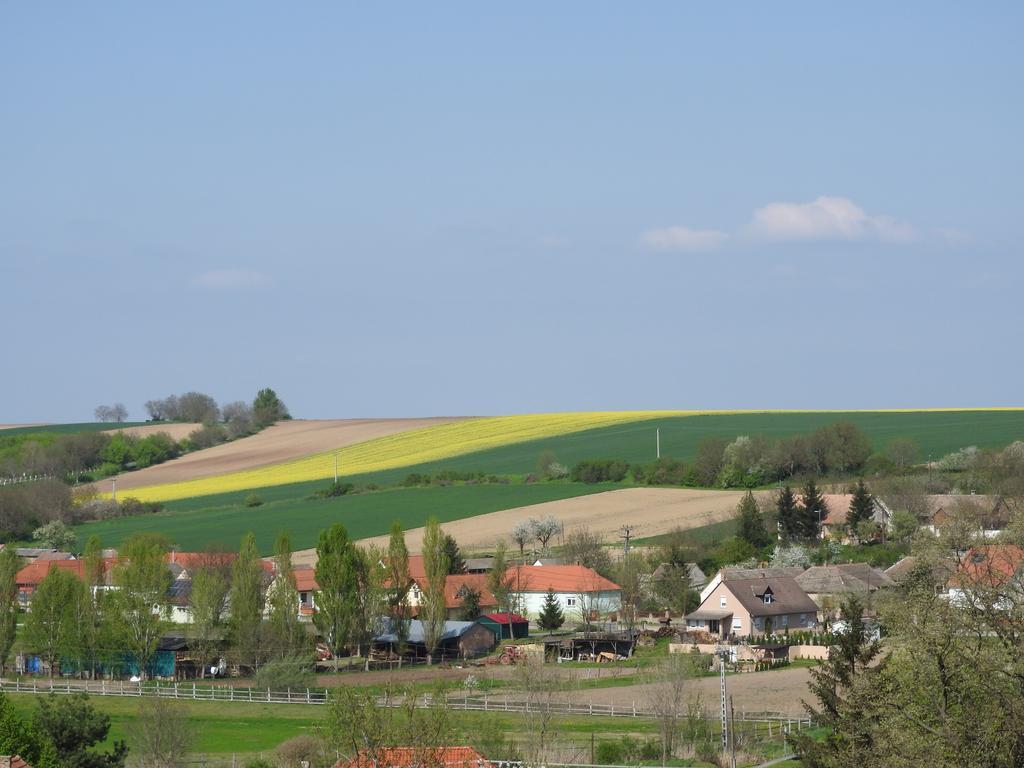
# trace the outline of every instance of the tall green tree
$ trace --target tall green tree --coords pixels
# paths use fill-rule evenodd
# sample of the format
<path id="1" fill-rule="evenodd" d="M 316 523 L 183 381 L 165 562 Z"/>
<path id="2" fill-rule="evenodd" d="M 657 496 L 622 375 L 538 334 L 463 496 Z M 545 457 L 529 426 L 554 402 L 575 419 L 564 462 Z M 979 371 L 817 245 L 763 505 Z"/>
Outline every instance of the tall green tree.
<path id="1" fill-rule="evenodd" d="M 77 630 L 73 609 L 83 585 L 74 575 L 54 566 L 32 594 L 29 610 L 25 618 L 24 641 L 27 646 L 38 653 L 47 663 L 52 677 L 62 655 L 69 655 L 76 652 L 75 641 Z"/>
<path id="2" fill-rule="evenodd" d="M 365 670 L 369 671 L 370 654 L 369 649 L 373 639 L 383 629 L 381 618 L 387 604 L 387 599 L 383 584 L 383 569 L 379 567 L 383 554 L 375 547 L 364 549 L 354 545 L 351 550 L 352 566 L 356 582 L 354 601 L 352 641 L 356 646 L 357 653 L 363 657 Z"/>
<path id="3" fill-rule="evenodd" d="M 805 539 L 813 539 L 818 538 L 820 531 L 820 523 L 827 517 L 829 510 L 823 495 L 812 478 L 807 481 L 802 490 L 802 496 L 798 511 L 800 536 Z"/>
<path id="4" fill-rule="evenodd" d="M 748 490 L 741 500 L 738 506 L 738 515 L 739 521 L 737 535 L 757 549 L 762 549 L 771 542 L 764 521 L 763 516 L 751 491 Z"/>
<path id="5" fill-rule="evenodd" d="M 263 573 L 254 535 L 248 532 L 242 540 L 238 556 L 232 565 L 230 596 L 229 634 L 232 646 L 240 664 L 257 670 L 265 657 L 263 618 L 265 599 Z"/>
<path id="6" fill-rule="evenodd" d="M 21 561 L 12 547 L 7 547 L 0 551 L 0 674 L 6 673 L 6 665 L 15 639 L 17 624 L 18 602 L 17 573 L 20 568 Z"/>
<path id="7" fill-rule="evenodd" d="M 139 668 L 139 675 L 145 677 L 147 665 L 156 652 L 159 640 L 169 625 L 168 589 L 172 580 L 167 561 L 168 544 L 165 538 L 148 534 L 136 534 L 126 541 L 120 550 L 121 560 L 114 569 L 113 578 L 117 588 L 108 592 L 104 598 L 105 608 L 109 613 L 112 635 L 121 647 L 132 654 Z"/>
<path id="8" fill-rule="evenodd" d="M 53 745 L 31 720 L 22 716 L 8 697 L 0 692 L 0 754 L 10 756 L 19 755 L 33 768 L 62 768 Z"/>
<path id="9" fill-rule="evenodd" d="M 777 519 L 781 534 L 786 541 L 792 541 L 802 536 L 803 528 L 799 507 L 794 493 L 790 485 L 785 485 L 778 494 L 776 500 Z"/>
<path id="10" fill-rule="evenodd" d="M 446 617 L 445 583 L 449 570 L 448 558 L 445 552 L 445 543 L 444 534 L 437 519 L 431 516 L 426 523 L 423 541 L 423 555 L 424 569 L 427 582 L 423 590 L 419 614 L 422 623 L 427 654 L 428 664 L 432 662 L 433 657 L 438 648 L 443 634 Z"/>
<path id="11" fill-rule="evenodd" d="M 111 723 L 109 715 L 97 711 L 86 694 L 80 693 L 58 697 L 52 693 L 47 697 L 39 699 L 33 721 L 38 730 L 53 744 L 60 764 L 65 768 L 123 768 L 128 754 L 127 746 L 123 740 L 113 742 L 111 752 L 98 752 L 91 749 L 97 745 L 104 743 L 110 731 Z"/>
<path id="12" fill-rule="evenodd" d="M 282 420 L 287 420 L 291 417 L 286 407 L 273 389 L 269 388 L 259 390 L 254 400 L 252 409 L 255 422 L 261 428 Z"/>
<path id="13" fill-rule="evenodd" d="M 494 597 L 500 611 L 513 611 L 510 598 L 511 594 L 511 587 L 508 577 L 507 547 L 504 541 L 499 541 L 492 562 L 492 566 L 487 575 L 487 586 Z"/>
<path id="14" fill-rule="evenodd" d="M 268 631 L 275 657 L 291 656 L 302 650 L 307 643 L 307 636 L 299 620 L 299 602 L 292 563 L 292 549 L 290 535 L 282 530 L 275 540 L 274 553 L 275 577 L 270 590 Z"/>
<path id="15" fill-rule="evenodd" d="M 316 610 L 312 620 L 333 655 L 335 667 L 341 651 L 347 647 L 353 634 L 353 629 L 356 618 L 355 594 L 358 587 L 358 579 L 355 569 L 354 545 L 349 538 L 346 528 L 339 522 L 320 532 L 317 547 L 317 562 L 315 573 L 318 589 L 314 596 Z"/>
<path id="16" fill-rule="evenodd" d="M 398 520 L 392 524 L 390 531 L 387 556 L 388 604 L 391 627 L 398 639 L 399 654 L 402 654 L 409 635 L 410 617 L 409 594 L 410 581 L 409 568 L 409 555 L 402 526 Z"/>
<path id="17" fill-rule="evenodd" d="M 192 570 L 191 599 L 192 641 L 193 651 L 201 666 L 200 676 L 205 677 L 212 657 L 222 643 L 228 607 L 228 599 L 230 590 L 229 561 L 227 557 L 212 552 L 207 561 L 198 563 Z"/>
<path id="18" fill-rule="evenodd" d="M 78 628 L 78 640 L 83 665 L 82 670 L 90 677 L 94 677 L 104 654 L 102 647 L 105 634 L 109 634 L 102 609 L 101 590 L 106 584 L 107 572 L 100 540 L 96 535 L 91 535 L 87 541 L 83 555 L 85 592 L 82 599 L 76 607 L 76 621 Z"/>
<path id="19" fill-rule="evenodd" d="M 465 560 L 462 556 L 457 542 L 453 536 L 446 534 L 444 538 L 444 551 L 449 563 L 448 568 L 448 574 L 463 574 L 466 570 Z"/>
<path id="20" fill-rule="evenodd" d="M 565 620 L 562 609 L 553 589 L 549 588 L 537 620 L 538 626 L 548 631 L 554 631 L 558 629 L 563 625 Z"/>
<path id="21" fill-rule="evenodd" d="M 855 487 L 847 514 L 846 520 L 847 526 L 855 532 L 858 524 L 864 521 L 869 521 L 873 519 L 874 511 L 874 500 L 867 488 L 862 477 Z"/>

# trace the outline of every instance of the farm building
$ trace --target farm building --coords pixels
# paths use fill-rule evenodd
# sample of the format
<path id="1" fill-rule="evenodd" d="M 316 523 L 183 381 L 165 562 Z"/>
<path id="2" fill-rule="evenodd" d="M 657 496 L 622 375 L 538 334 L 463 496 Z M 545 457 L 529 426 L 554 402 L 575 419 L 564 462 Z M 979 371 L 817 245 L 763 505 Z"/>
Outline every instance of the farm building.
<path id="1" fill-rule="evenodd" d="M 566 637 L 548 637 L 544 639 L 545 657 L 562 661 L 610 661 L 631 656 L 635 645 L 636 633 L 624 632 L 585 632 Z"/>
<path id="2" fill-rule="evenodd" d="M 460 621 L 446 621 L 435 658 L 444 659 L 468 658 L 489 653 L 497 643 L 497 637 L 494 630 L 478 622 Z M 406 654 L 418 659 L 427 657 L 427 650 L 423 623 L 417 619 L 409 622 L 408 636 L 405 642 Z M 396 632 L 390 632 L 374 637 L 373 647 L 378 650 L 384 650 L 391 654 L 398 654 L 400 641 Z"/>
<path id="3" fill-rule="evenodd" d="M 703 631 L 723 639 L 731 636 L 746 637 L 763 634 L 782 633 L 788 630 L 803 630 L 816 628 L 818 606 L 799 585 L 793 576 L 779 575 L 721 581 L 707 596 L 696 610 L 685 617 L 688 631 Z"/>
<path id="4" fill-rule="evenodd" d="M 491 613 L 479 617 L 477 621 L 492 629 L 499 640 L 526 638 L 529 634 L 529 620 L 515 613 Z"/>
<path id="5" fill-rule="evenodd" d="M 426 766 L 436 766 L 440 768 L 490 768 L 491 763 L 472 747 L 464 746 L 457 747 L 385 747 L 372 751 L 360 751 L 356 758 L 343 758 L 334 764 L 334 768 L 422 768 Z"/>
<path id="6" fill-rule="evenodd" d="M 540 566 L 515 566 L 508 569 L 506 577 L 512 592 L 521 597 L 522 614 L 527 617 L 535 617 L 540 614 L 549 589 L 553 591 L 567 618 L 578 617 L 595 621 L 599 616 L 619 610 L 621 603 L 621 588 L 592 569 L 577 565 L 544 565 Z"/>
<path id="7" fill-rule="evenodd" d="M 974 526 L 984 538 L 995 538 L 1008 526 L 1013 513 L 1004 497 L 992 495 L 968 494 L 945 494 L 926 496 L 923 523 L 933 533 L 938 535 L 955 521 L 967 522 Z"/>

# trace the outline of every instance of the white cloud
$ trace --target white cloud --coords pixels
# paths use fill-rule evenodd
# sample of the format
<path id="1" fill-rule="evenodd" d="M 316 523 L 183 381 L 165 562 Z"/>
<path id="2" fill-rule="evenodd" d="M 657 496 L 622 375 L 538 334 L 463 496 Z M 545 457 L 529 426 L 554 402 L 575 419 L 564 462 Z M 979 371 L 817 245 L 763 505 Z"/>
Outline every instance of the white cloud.
<path id="1" fill-rule="evenodd" d="M 754 238 L 773 241 L 819 241 L 826 240 L 859 241 L 871 240 L 892 243 L 909 242 L 917 239 L 917 232 L 911 226 L 886 215 L 870 215 L 848 198 L 822 196 L 810 203 L 775 202 L 755 210 L 748 231 Z"/>
<path id="2" fill-rule="evenodd" d="M 683 226 L 673 226 L 664 228 L 649 230 L 641 235 L 641 241 L 645 246 L 654 250 L 696 252 L 713 250 L 721 246 L 729 238 L 726 233 L 712 229 L 698 230 Z"/>
<path id="3" fill-rule="evenodd" d="M 194 282 L 199 286 L 210 289 L 240 289 L 260 287 L 270 284 L 270 278 L 266 275 L 255 271 L 232 269 L 222 269 L 209 271 L 196 276 Z"/>

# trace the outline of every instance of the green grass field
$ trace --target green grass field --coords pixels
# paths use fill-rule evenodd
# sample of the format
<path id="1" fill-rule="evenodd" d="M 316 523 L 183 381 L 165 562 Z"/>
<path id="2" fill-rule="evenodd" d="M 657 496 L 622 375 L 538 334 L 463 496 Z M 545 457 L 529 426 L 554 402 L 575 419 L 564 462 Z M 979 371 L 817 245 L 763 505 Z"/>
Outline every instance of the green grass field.
<path id="1" fill-rule="evenodd" d="M 589 485 L 561 482 L 537 484 L 460 485 L 448 487 L 398 488 L 331 499 L 307 499 L 308 494 L 288 495 L 259 492 L 265 503 L 252 509 L 239 503 L 206 507 L 183 504 L 184 510 L 172 502 L 165 513 L 84 524 L 76 528 L 80 547 L 90 535 L 98 535 L 105 546 L 118 546 L 126 537 L 139 532 L 154 532 L 166 535 L 183 550 L 196 550 L 211 545 L 220 545 L 236 551 L 242 535 L 250 531 L 255 533 L 260 552 L 270 554 L 275 536 L 282 530 L 290 531 L 295 549 L 314 547 L 320 531 L 335 522 L 342 522 L 354 538 L 386 534 L 393 521 L 400 520 L 406 529 L 422 526 L 428 517 L 436 516 L 442 523 L 510 508 L 599 492 L 615 487 L 607 484 Z"/>
<path id="2" fill-rule="evenodd" d="M 97 432 L 145 425 L 149 422 L 125 422 L 121 423 L 101 422 L 58 424 L 0 429 L 0 437 L 5 437 L 24 434 L 36 434 L 40 433 L 53 434 L 72 434 L 90 432 Z"/>

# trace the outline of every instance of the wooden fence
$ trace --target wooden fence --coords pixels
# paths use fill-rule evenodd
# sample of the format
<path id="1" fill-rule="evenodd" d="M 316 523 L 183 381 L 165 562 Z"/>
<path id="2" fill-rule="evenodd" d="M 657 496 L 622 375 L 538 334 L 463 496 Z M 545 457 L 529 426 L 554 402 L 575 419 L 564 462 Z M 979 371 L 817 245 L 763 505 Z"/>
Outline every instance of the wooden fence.
<path id="1" fill-rule="evenodd" d="M 195 701 L 202 701 L 321 705 L 329 701 L 330 693 L 328 688 L 288 689 L 284 691 L 222 685 L 206 685 L 191 683 L 132 682 L 100 680 L 58 680 L 32 679 L 0 681 L 0 690 L 13 693 L 50 694 L 71 694 L 81 692 L 93 695 L 128 697 L 156 697 Z M 610 703 L 550 702 L 543 705 L 544 711 L 560 715 L 645 718 L 656 717 L 653 711 L 635 702 L 626 705 Z M 537 712 L 537 705 L 507 694 L 496 697 L 487 694 L 454 693 L 448 695 L 448 706 L 455 710 L 519 713 Z M 777 724 L 786 731 L 803 729 L 811 724 L 806 714 L 737 710 L 734 715 L 737 722 L 756 722 Z M 416 696 L 416 706 L 427 707 L 431 705 L 431 695 Z M 402 700 L 380 698 L 380 706 L 401 706 Z"/>

